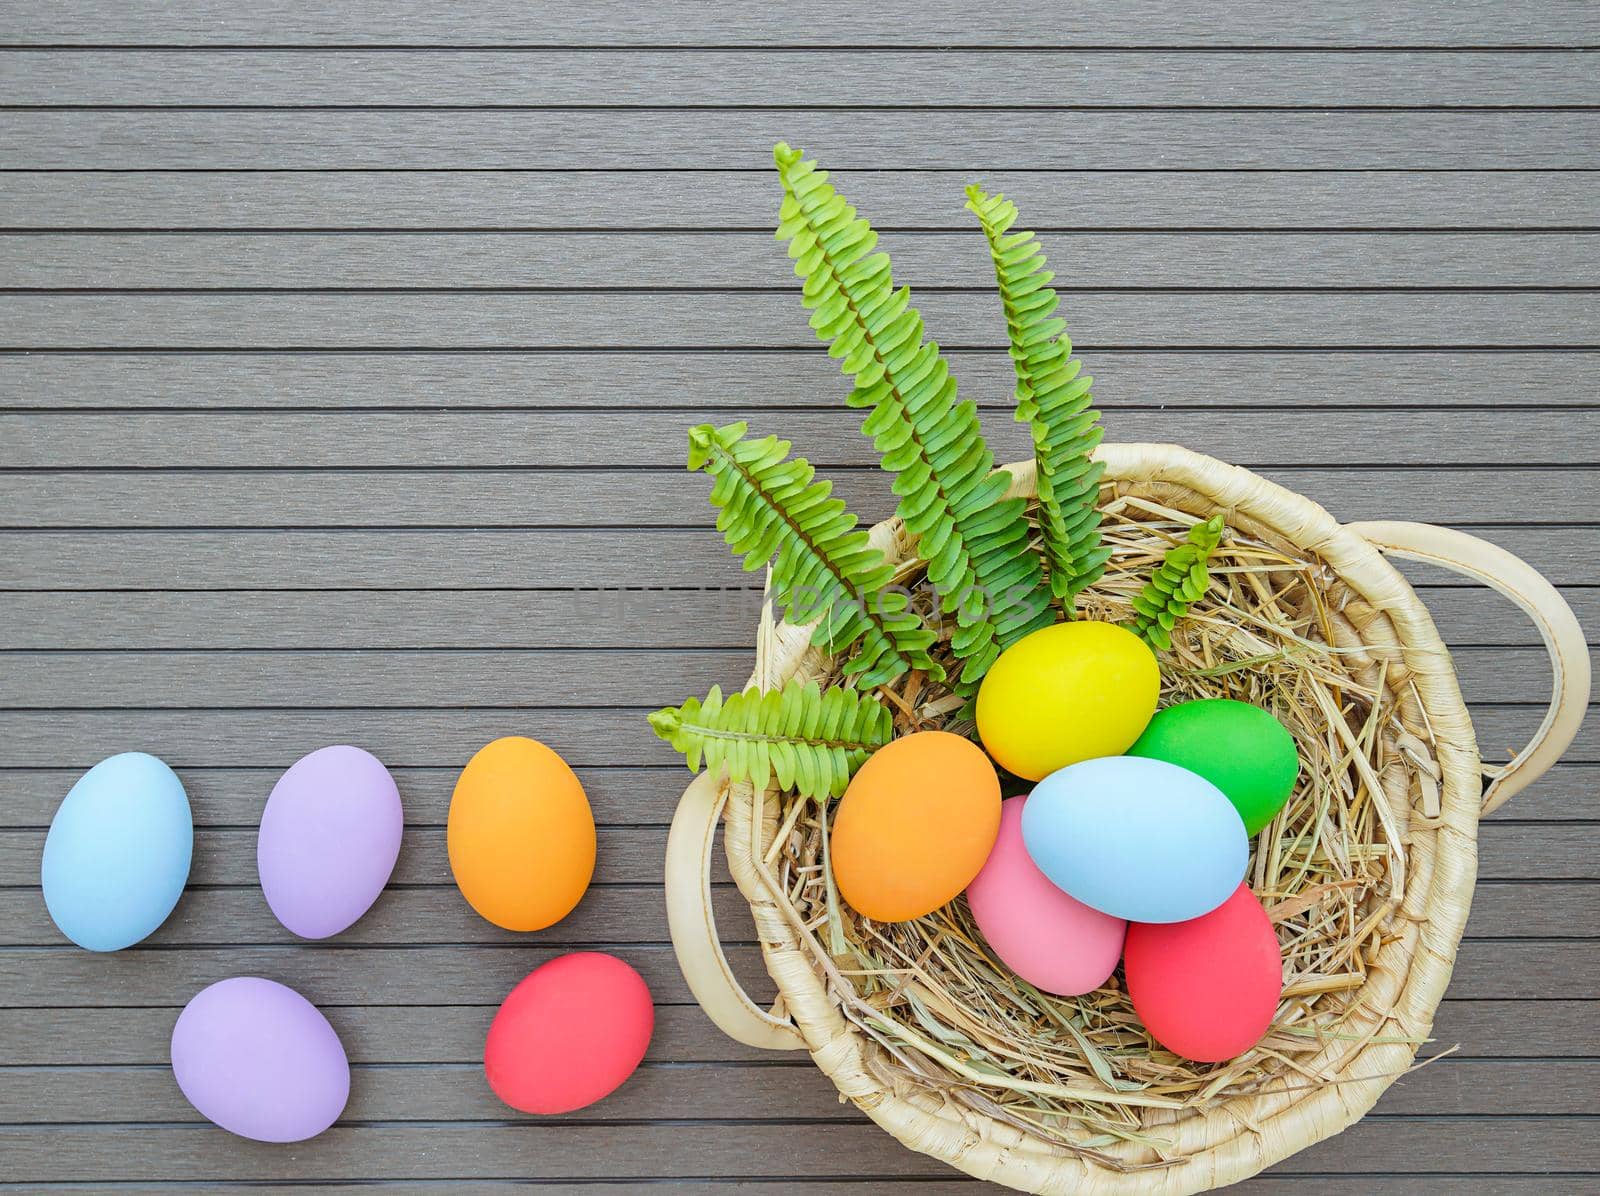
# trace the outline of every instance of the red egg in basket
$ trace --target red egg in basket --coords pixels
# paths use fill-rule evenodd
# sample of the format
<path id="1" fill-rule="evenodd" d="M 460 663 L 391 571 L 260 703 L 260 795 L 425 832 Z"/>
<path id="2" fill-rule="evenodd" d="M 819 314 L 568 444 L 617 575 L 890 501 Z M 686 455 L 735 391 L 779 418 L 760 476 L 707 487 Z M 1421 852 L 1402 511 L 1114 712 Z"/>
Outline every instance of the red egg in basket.
<path id="1" fill-rule="evenodd" d="M 1168 924 L 1129 923 L 1124 950 L 1124 966 L 1128 989 L 1136 1012 L 1154 1038 L 1172 1052 L 1198 1062 L 1220 1062 L 1243 1053 L 1260 1040 L 1271 1023 L 1282 989 L 1282 963 L 1278 942 L 1270 920 L 1247 883 L 1243 883 L 1220 907 L 1196 919 Z"/>

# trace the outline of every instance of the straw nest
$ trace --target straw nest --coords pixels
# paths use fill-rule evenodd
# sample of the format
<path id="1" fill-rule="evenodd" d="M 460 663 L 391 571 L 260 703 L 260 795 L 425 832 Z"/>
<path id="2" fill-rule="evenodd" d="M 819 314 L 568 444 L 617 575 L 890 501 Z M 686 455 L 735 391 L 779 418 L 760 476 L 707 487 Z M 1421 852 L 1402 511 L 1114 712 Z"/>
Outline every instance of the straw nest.
<path id="1" fill-rule="evenodd" d="M 1360 1015 L 1368 968 L 1403 928 L 1408 835 L 1439 810 L 1439 772 L 1426 719 L 1401 665 L 1370 654 L 1357 631 L 1361 602 L 1327 565 L 1263 527 L 1231 516 L 1229 530 L 1213 558 L 1209 591 L 1174 632 L 1173 649 L 1162 655 L 1162 705 L 1199 697 L 1229 697 L 1269 709 L 1293 732 L 1302 761 L 1301 779 L 1288 805 L 1254 843 L 1248 878 L 1276 927 L 1284 963 L 1284 992 L 1270 1031 L 1256 1047 L 1234 1061 L 1204 1066 L 1176 1056 L 1151 1039 L 1135 1014 L 1119 971 L 1104 988 L 1076 999 L 1043 994 L 1016 977 L 995 957 L 972 922 L 964 898 L 925 918 L 902 924 L 875 924 L 839 900 L 826 864 L 827 809 L 792 795 L 778 796 L 776 835 L 765 855 L 788 903 L 786 920 L 805 929 L 813 967 L 844 1017 L 882 1049 L 868 1051 L 867 1068 L 886 1088 L 918 1090 L 1114 1171 L 1167 1166 L 1183 1159 L 1161 1127 L 1232 1098 L 1294 1092 L 1342 1082 L 1335 1059 L 1379 1042 L 1420 1043 Z M 1103 491 L 1104 538 L 1114 551 L 1103 580 L 1079 599 L 1083 616 L 1119 622 L 1167 549 L 1206 514 L 1191 491 L 1156 483 L 1118 484 Z M 967 703 L 924 675 L 912 674 L 879 692 L 896 708 L 897 734 L 936 728 L 971 733 Z M 917 592 L 925 614 L 933 607 L 912 554 L 895 580 Z M 1005 777 L 1007 794 L 1026 791 L 1026 783 Z M 824 664 L 823 685 L 838 679 L 833 664 Z"/>

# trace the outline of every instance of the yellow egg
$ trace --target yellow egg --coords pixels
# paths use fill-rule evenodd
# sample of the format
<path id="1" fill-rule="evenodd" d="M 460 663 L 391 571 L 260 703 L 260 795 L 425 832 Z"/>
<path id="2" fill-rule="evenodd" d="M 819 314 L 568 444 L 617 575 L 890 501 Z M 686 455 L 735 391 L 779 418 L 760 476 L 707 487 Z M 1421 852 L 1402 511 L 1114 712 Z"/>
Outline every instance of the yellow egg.
<path id="1" fill-rule="evenodd" d="M 596 855 L 596 832 L 591 810 L 578 778 L 559 755 L 541 743 L 521 736 L 495 740 L 476 752 L 460 775 L 448 811 L 447 852 L 456 883 L 471 906 L 488 921 L 512 931 L 541 930 L 564 917 L 578 904 L 592 876 Z"/>
<path id="2" fill-rule="evenodd" d="M 1159 666 L 1150 648 L 1135 634 L 1115 624 L 1081 619 L 1036 630 L 1003 652 L 991 667 L 981 684 L 975 708 L 980 737 L 995 762 L 1024 779 L 1039 780 L 1063 767 L 1086 759 L 1123 754 L 1138 738 L 1154 714 L 1159 694 Z"/>
<path id="3" fill-rule="evenodd" d="M 905 735 L 877 751 L 855 775 L 835 814 L 829 847 L 832 870 L 841 897 L 859 912 L 880 922 L 912 920 L 940 908 L 961 893 L 982 869 L 998 836 L 1001 812 L 1001 793 L 996 771 L 982 750 L 965 738 L 940 730 Z"/>

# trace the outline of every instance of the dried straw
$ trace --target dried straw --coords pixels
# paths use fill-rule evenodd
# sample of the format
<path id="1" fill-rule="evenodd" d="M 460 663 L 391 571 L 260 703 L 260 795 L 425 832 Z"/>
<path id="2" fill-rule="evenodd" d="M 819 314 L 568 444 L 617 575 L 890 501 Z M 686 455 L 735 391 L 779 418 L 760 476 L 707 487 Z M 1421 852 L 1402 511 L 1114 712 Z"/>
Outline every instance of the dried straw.
<path id="1" fill-rule="evenodd" d="M 1400 939 L 1407 957 L 1417 949 L 1418 902 L 1407 903 L 1407 884 L 1435 880 L 1431 848 L 1412 866 L 1413 822 L 1432 835 L 1445 785 L 1433 732 L 1394 628 L 1320 555 L 1238 508 L 1213 559 L 1210 588 L 1176 630 L 1163 660 L 1163 704 L 1206 696 L 1238 699 L 1271 711 L 1292 732 L 1302 760 L 1301 779 L 1287 806 L 1257 838 L 1247 876 L 1278 931 L 1284 964 L 1284 992 L 1267 1036 L 1235 1060 L 1209 1066 L 1182 1059 L 1153 1042 L 1134 1013 L 1119 971 L 1104 988 L 1076 999 L 1043 994 L 1012 974 L 986 945 L 962 899 L 914 923 L 875 924 L 839 900 L 826 862 L 828 808 L 788 794 L 733 793 L 728 848 L 736 876 L 752 899 L 772 969 L 818 1060 L 845 1092 L 906 1141 L 975 1172 L 1039 1190 L 1068 1190 L 1088 1177 L 1096 1189 L 1119 1190 L 1113 1178 L 1158 1169 L 1169 1178 L 1149 1190 L 1190 1190 L 1248 1172 L 1352 1120 L 1414 1056 L 1443 982 L 1432 976 L 1402 1003 L 1403 973 L 1369 984 L 1378 965 L 1391 972 Z M 1165 551 L 1214 508 L 1193 488 L 1143 478 L 1109 484 L 1101 497 L 1111 558 L 1104 579 L 1079 599 L 1084 616 L 1119 621 Z M 883 690 L 901 733 L 934 728 L 971 732 L 968 704 L 925 676 L 913 673 Z M 1347 1103 L 1288 1133 L 1305 1141 L 1218 1147 L 1217 1110 L 1225 1111 L 1229 1137 L 1265 1134 L 1250 1119 L 1292 1113 L 1305 1095 L 1348 1083 L 1360 1089 Z M 804 987 L 818 985 L 855 1035 L 806 1017 Z M 933 604 L 913 552 L 905 552 L 900 579 L 929 611 Z M 786 629 L 763 626 L 757 676 L 773 671 L 774 646 Z M 801 671 L 836 684 L 838 664 L 810 651 Z M 1442 925 L 1451 952 L 1460 927 L 1454 909 Z M 1452 761 L 1449 790 L 1459 790 L 1466 757 Z M 1228 1156 L 1173 1174 L 1215 1148 Z M 816 979 L 797 984 L 799 965 Z"/>
<path id="2" fill-rule="evenodd" d="M 827 950 L 845 1016 L 884 1048 L 881 1079 L 926 1086 L 1066 1148 L 1118 1166 L 1096 1148 L 1103 1138 L 1155 1142 L 1141 1122 L 1141 1111 L 1210 1102 L 1271 1087 L 1336 1080 L 1296 1068 L 1343 1028 L 1374 946 L 1389 930 L 1404 884 L 1404 841 L 1376 776 L 1392 764 L 1377 727 L 1396 717 L 1381 675 L 1365 678 L 1330 640 L 1330 606 L 1341 598 L 1320 564 L 1234 530 L 1213 556 L 1212 586 L 1173 635 L 1172 652 L 1164 654 L 1162 704 L 1214 696 L 1245 701 L 1271 711 L 1292 731 L 1302 759 L 1302 780 L 1288 804 L 1256 842 L 1248 879 L 1276 925 L 1284 958 L 1285 994 L 1268 1035 L 1253 1050 L 1227 1064 L 1198 1065 L 1171 1054 L 1150 1038 L 1134 1013 L 1119 972 L 1105 987 L 1078 999 L 1043 994 L 1010 972 L 986 945 L 962 899 L 914 923 L 875 924 L 838 900 L 823 866 L 826 811 L 791 794 L 781 799 L 784 834 L 775 842 L 777 875 L 800 920 Z M 1079 601 L 1083 617 L 1122 622 L 1149 574 L 1198 517 L 1126 494 L 1106 505 L 1105 541 L 1114 550 L 1105 578 Z M 938 728 L 970 734 L 967 705 L 921 674 L 911 674 L 882 693 L 895 709 L 897 734 Z M 1027 787 L 1008 778 L 1008 793 Z"/>

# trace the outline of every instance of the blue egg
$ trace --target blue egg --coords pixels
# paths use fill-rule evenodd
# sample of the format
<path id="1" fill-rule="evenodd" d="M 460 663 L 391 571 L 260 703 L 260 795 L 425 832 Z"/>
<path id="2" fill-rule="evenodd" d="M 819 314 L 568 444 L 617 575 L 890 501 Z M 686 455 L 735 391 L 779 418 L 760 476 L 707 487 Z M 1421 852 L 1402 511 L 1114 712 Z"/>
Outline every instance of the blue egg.
<path id="1" fill-rule="evenodd" d="M 116 951 L 145 939 L 163 923 L 178 902 L 189 874 L 193 842 L 191 810 L 181 781 L 164 762 L 146 753 L 130 752 L 108 757 L 85 773 L 70 790 L 55 813 L 45 842 L 41 870 L 43 897 L 56 926 L 77 945 L 93 951 Z"/>
<path id="2" fill-rule="evenodd" d="M 1023 843 L 1034 862 L 1054 884 L 1085 905 L 1133 922 L 1166 923 L 1195 919 L 1222 905 L 1238 886 L 1247 868 L 1249 841 L 1240 814 L 1217 786 L 1185 768 L 1155 759 L 1119 756 L 1091 759 L 1065 767 L 1040 781 L 1025 804 L 1022 822 Z"/>

